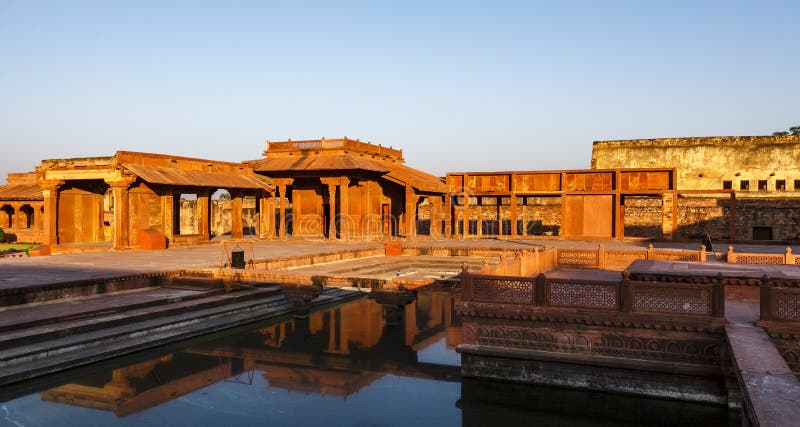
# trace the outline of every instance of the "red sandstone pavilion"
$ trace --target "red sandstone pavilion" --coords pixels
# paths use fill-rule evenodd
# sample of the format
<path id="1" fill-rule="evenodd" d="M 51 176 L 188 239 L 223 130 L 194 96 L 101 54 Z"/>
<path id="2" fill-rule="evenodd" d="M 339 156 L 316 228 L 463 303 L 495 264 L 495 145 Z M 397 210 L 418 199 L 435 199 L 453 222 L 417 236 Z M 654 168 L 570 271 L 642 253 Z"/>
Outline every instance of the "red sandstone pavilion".
<path id="1" fill-rule="evenodd" d="M 393 236 L 408 238 L 431 236 L 540 238 L 617 238 L 696 239 L 705 232 L 718 239 L 743 240 L 796 240 L 800 234 L 800 220 L 795 212 L 800 205 L 800 176 L 796 162 L 800 148 L 800 135 L 798 136 L 687 138 L 594 142 L 591 169 L 548 171 L 452 172 L 443 179 L 405 165 L 402 151 L 346 138 L 297 141 L 268 142 L 262 159 L 237 163 L 122 151 L 108 157 L 43 160 L 33 173 L 9 174 L 7 184 L 0 187 L 0 225 L 12 239 L 43 243 L 54 251 L 150 248 L 207 242 L 225 233 L 234 238 L 282 238 L 290 236 L 336 239 L 382 239 Z M 213 199 L 221 191 L 230 195 L 222 201 Z"/>

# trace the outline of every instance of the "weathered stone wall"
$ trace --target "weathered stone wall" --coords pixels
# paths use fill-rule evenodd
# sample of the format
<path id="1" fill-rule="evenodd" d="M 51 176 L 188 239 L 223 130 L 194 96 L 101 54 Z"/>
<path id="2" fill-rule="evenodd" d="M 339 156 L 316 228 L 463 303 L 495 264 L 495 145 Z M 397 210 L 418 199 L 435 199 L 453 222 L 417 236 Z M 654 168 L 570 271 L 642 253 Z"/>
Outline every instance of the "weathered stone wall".
<path id="1" fill-rule="evenodd" d="M 772 229 L 772 240 L 800 240 L 800 199 L 775 198 L 736 199 L 735 240 L 754 240 L 753 227 L 767 227 Z M 678 216 L 679 222 L 678 237 L 684 239 L 699 239 L 704 232 L 708 232 L 713 239 L 728 239 L 730 235 L 730 198 L 700 197 L 680 197 L 678 205 Z M 626 222 L 628 217 L 626 209 Z"/>
<path id="2" fill-rule="evenodd" d="M 705 231 L 713 239 L 729 239 L 730 205 L 730 199 L 724 199 L 712 197 L 678 197 L 678 230 L 677 237 L 683 239 L 700 239 Z"/>
<path id="3" fill-rule="evenodd" d="M 678 190 L 697 189 L 722 190 L 724 180 L 732 181 L 732 189 L 739 191 L 742 179 L 750 181 L 749 193 L 756 197 L 766 196 L 767 192 L 775 192 L 777 180 L 785 180 L 787 192 L 795 193 L 793 197 L 798 195 L 794 188 L 794 179 L 800 179 L 800 136 L 783 136 L 700 137 L 607 141 L 594 141 L 591 167 L 596 169 L 615 168 L 655 168 L 674 167 L 677 171 L 677 186 Z M 758 192 L 758 180 L 767 180 L 767 191 Z"/>
<path id="4" fill-rule="evenodd" d="M 624 236 L 629 237 L 652 238 L 658 238 L 662 237 L 662 216 L 663 202 L 660 196 L 651 197 L 641 196 L 626 196 L 624 200 Z"/>
<path id="5" fill-rule="evenodd" d="M 800 240 L 800 199 L 773 198 L 769 199 L 738 199 L 736 203 L 736 240 L 754 240 L 753 227 L 771 227 L 773 240 Z"/>
<path id="6" fill-rule="evenodd" d="M 556 236 L 560 235 L 561 227 L 562 206 L 560 197 L 528 197 L 525 206 L 519 206 L 518 220 L 524 221 L 523 232 L 526 235 L 552 235 Z"/>

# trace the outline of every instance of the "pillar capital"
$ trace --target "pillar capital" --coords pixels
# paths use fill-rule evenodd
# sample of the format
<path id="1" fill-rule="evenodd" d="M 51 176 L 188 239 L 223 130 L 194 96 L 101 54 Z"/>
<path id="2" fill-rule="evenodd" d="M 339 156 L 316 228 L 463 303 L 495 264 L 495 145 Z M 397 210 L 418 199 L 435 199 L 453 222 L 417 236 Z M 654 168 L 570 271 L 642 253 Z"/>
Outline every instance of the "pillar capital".
<path id="1" fill-rule="evenodd" d="M 37 183 L 43 190 L 48 191 L 52 191 L 56 190 L 66 183 L 62 180 L 44 179 L 40 179 Z"/>
<path id="2" fill-rule="evenodd" d="M 106 184 L 108 184 L 112 189 L 125 190 L 129 189 L 132 184 L 136 181 L 136 177 L 124 177 L 122 178 L 105 180 Z"/>

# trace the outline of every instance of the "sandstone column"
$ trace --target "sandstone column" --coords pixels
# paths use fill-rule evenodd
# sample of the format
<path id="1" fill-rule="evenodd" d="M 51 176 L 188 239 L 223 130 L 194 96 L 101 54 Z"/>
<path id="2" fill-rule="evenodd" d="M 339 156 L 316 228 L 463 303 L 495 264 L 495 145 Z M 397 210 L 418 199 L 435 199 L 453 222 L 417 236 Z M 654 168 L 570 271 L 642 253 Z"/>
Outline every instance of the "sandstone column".
<path id="1" fill-rule="evenodd" d="M 416 234 L 416 197 L 412 187 L 406 184 L 405 191 L 405 211 L 406 229 L 405 236 L 412 239 Z"/>
<path id="2" fill-rule="evenodd" d="M 130 246 L 130 241 L 129 230 L 130 226 L 129 197 L 129 188 L 135 179 L 119 179 L 121 180 L 106 181 L 111 188 L 114 201 L 114 219 L 112 240 L 113 244 L 113 249 L 117 250 L 122 249 L 128 249 Z"/>
<path id="3" fill-rule="evenodd" d="M 53 245 L 58 245 L 57 221 L 58 213 L 58 190 L 65 182 L 57 180 L 43 180 L 38 182 L 43 191 L 44 211 L 44 244 Z"/>
<path id="4" fill-rule="evenodd" d="M 512 191 L 510 198 L 510 233 L 512 237 L 517 237 L 518 235 L 517 220 L 518 222 L 518 212 L 517 197 Z"/>
<path id="5" fill-rule="evenodd" d="M 444 228 L 444 232 L 445 236 L 450 236 L 456 234 L 453 228 L 453 224 L 454 218 L 452 206 L 452 195 L 448 192 L 445 196 L 445 217 L 444 219 L 445 223 Z"/>
<path id="6" fill-rule="evenodd" d="M 336 226 L 336 216 L 335 212 L 336 202 L 336 185 L 328 184 L 329 200 L 329 232 L 327 238 L 330 239 L 334 239 L 337 237 Z"/>
<path id="7" fill-rule="evenodd" d="M 274 218 L 275 214 L 274 199 L 274 195 L 268 193 L 265 197 L 260 198 L 260 238 L 271 238 L 275 236 Z"/>
<path id="8" fill-rule="evenodd" d="M 279 185 L 279 237 L 283 239 L 286 235 L 286 191 L 287 185 Z"/>
<path id="9" fill-rule="evenodd" d="M 241 190 L 231 190 L 231 239 L 239 239 L 243 238 L 243 195 Z"/>
<path id="10" fill-rule="evenodd" d="M 199 234 L 201 235 L 204 241 L 210 241 L 210 218 L 211 214 L 210 199 L 208 190 L 201 190 L 197 195 L 197 206 Z"/>
<path id="11" fill-rule="evenodd" d="M 340 231 L 340 237 L 348 239 L 350 237 L 350 224 L 352 220 L 349 209 L 349 185 L 350 179 L 342 176 L 339 190 L 340 196 L 340 213 L 339 217 Z"/>
<path id="12" fill-rule="evenodd" d="M 428 198 L 431 204 L 430 217 L 430 231 L 429 235 L 432 237 L 440 237 L 441 233 L 441 220 L 440 216 L 441 204 L 441 196 L 433 196 Z"/>

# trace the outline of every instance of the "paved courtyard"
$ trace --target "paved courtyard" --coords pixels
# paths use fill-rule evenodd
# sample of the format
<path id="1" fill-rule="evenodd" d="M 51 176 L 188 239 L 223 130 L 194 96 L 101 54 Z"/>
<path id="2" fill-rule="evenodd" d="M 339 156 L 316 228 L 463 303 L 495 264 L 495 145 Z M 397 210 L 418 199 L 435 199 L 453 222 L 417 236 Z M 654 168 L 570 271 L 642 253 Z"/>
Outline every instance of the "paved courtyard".
<path id="1" fill-rule="evenodd" d="M 108 277 L 162 272 L 185 268 L 215 267 L 219 265 L 223 247 L 220 243 L 188 247 L 177 247 L 162 251 L 114 251 L 59 255 L 18 259 L 0 259 L 0 290 L 6 289 Z M 307 240 L 301 239 L 282 240 L 253 240 L 253 246 L 256 259 L 260 260 L 381 247 L 385 242 Z M 520 249 L 546 245 L 562 248 L 595 248 L 602 242 L 579 240 L 560 240 L 454 239 L 429 239 L 404 243 L 408 246 L 473 247 Z M 764 253 L 783 253 L 786 247 L 779 245 L 763 245 L 743 244 L 735 246 L 737 252 Z M 607 241 L 603 243 L 607 249 L 647 248 L 648 242 L 629 242 Z M 698 250 L 699 243 L 684 243 L 658 242 L 653 245 L 660 249 Z M 720 243 L 715 246 L 717 252 L 727 251 L 727 244 Z M 792 246 L 793 253 L 800 253 L 800 246 Z"/>

